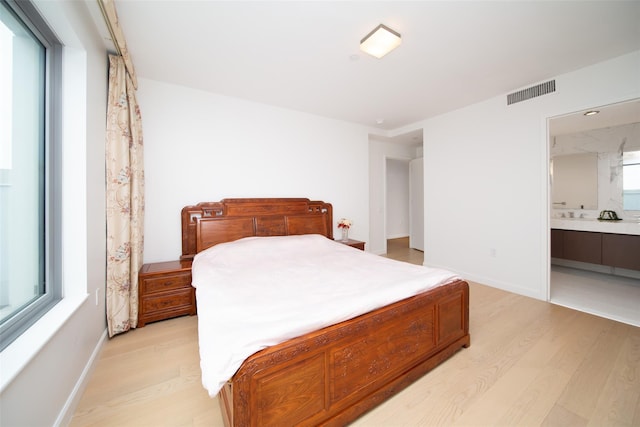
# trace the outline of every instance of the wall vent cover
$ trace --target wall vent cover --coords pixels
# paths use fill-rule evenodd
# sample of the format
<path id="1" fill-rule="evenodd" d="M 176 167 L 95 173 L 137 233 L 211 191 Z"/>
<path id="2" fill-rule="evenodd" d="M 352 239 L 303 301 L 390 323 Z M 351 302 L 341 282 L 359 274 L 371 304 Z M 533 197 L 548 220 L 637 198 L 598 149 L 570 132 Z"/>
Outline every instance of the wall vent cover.
<path id="1" fill-rule="evenodd" d="M 555 80 L 550 80 L 552 81 L 545 82 L 507 95 L 507 105 L 509 105 L 527 100 L 536 97 L 550 93 L 555 92 Z"/>

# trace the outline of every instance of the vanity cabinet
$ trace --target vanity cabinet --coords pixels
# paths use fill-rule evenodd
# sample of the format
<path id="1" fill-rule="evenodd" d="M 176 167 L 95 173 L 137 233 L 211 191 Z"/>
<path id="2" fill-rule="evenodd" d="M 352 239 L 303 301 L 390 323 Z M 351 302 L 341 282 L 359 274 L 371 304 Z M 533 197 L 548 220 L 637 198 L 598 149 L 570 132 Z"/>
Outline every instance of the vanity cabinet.
<path id="1" fill-rule="evenodd" d="M 636 270 L 640 270 L 640 236 L 633 235 L 611 234 L 602 233 L 602 264 L 622 268 Z"/>
<path id="2" fill-rule="evenodd" d="M 631 235 L 569 230 L 551 229 L 551 257 L 607 266 L 636 270 L 640 270 L 640 235 Z"/>
<path id="3" fill-rule="evenodd" d="M 571 260 L 595 264 L 602 264 L 602 233 L 580 231 L 564 230 L 563 235 L 563 258 Z"/>
<path id="4" fill-rule="evenodd" d="M 564 246 L 563 242 L 564 236 L 564 230 L 555 229 L 551 229 L 551 257 L 556 258 L 564 258 Z"/>

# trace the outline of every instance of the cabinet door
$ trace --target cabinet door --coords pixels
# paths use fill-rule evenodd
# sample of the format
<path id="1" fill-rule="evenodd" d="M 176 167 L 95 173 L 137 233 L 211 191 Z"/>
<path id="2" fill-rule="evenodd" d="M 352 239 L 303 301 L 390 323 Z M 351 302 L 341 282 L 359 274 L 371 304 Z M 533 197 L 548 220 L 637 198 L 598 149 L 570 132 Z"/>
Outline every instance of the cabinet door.
<path id="1" fill-rule="evenodd" d="M 563 244 L 564 230 L 555 229 L 551 229 L 551 257 L 556 258 L 564 258 Z"/>
<path id="2" fill-rule="evenodd" d="M 602 263 L 610 266 L 636 270 L 640 270 L 640 236 L 633 235 L 613 234 L 602 234 Z"/>
<path id="3" fill-rule="evenodd" d="M 564 230 L 563 235 L 563 258 L 587 263 L 602 264 L 602 240 L 601 233 Z"/>

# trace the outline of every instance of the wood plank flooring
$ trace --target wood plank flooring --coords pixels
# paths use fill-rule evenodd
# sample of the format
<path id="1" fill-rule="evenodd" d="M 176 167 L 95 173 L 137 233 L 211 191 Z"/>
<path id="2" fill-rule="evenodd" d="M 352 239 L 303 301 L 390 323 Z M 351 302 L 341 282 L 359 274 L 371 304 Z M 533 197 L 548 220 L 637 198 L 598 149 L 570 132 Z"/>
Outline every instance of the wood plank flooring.
<path id="1" fill-rule="evenodd" d="M 354 422 L 352 426 L 364 427 L 375 426 L 640 426 L 640 328 L 470 282 L 471 294 L 470 319 L 471 346 L 460 351 L 450 359 L 400 393 Z M 196 317 L 182 317 L 150 324 L 109 340 L 104 346 L 92 376 L 71 422 L 71 426 L 223 426 L 217 398 L 210 398 L 200 383 Z M 421 264 L 420 252 L 412 253 L 398 241 L 397 253 L 393 244 L 389 245 L 389 257 Z"/>

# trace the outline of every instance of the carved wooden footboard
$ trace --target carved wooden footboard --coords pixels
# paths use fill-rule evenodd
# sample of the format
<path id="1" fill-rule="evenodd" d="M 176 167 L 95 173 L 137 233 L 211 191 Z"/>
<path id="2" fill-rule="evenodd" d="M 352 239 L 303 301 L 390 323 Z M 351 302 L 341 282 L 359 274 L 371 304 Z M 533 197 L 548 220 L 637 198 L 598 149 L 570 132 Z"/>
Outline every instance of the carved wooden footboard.
<path id="1" fill-rule="evenodd" d="M 219 396 L 225 423 L 229 426 L 263 426 L 344 425 L 398 392 L 462 348 L 469 346 L 468 322 L 469 292 L 467 282 L 459 281 L 390 305 L 348 321 L 343 322 L 263 350 L 250 357 L 221 391 Z"/>

